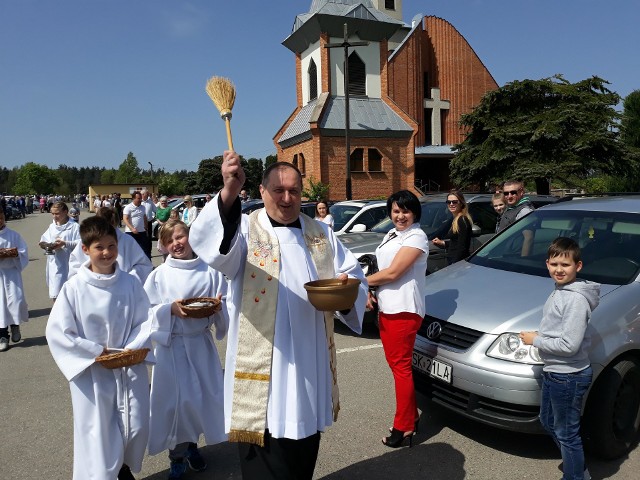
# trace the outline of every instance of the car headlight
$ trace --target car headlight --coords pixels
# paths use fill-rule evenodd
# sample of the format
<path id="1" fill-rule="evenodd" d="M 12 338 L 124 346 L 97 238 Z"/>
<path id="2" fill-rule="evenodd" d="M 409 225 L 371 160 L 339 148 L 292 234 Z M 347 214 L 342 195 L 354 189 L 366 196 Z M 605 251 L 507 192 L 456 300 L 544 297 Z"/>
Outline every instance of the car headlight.
<path id="1" fill-rule="evenodd" d="M 487 351 L 487 356 L 504 360 L 527 364 L 543 364 L 537 348 L 531 345 L 526 345 L 522 342 L 517 333 L 506 333 L 499 336 Z"/>

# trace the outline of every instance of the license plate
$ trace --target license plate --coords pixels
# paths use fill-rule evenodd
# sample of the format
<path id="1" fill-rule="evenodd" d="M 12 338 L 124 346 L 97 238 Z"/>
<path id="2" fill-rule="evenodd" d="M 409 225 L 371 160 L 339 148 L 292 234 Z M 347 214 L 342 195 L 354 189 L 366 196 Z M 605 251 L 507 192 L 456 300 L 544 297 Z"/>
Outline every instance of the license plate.
<path id="1" fill-rule="evenodd" d="M 426 355 L 413 351 L 412 366 L 419 371 L 425 374 L 443 381 L 449 384 L 452 382 L 452 366 Z"/>

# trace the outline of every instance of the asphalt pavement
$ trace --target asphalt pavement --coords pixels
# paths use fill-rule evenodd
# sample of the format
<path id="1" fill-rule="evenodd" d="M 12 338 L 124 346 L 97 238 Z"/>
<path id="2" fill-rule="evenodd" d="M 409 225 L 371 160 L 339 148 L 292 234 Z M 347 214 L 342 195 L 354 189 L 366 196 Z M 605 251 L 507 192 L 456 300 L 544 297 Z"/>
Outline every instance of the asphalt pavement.
<path id="1" fill-rule="evenodd" d="M 366 326 L 362 336 L 355 335 L 342 326 L 336 325 L 341 406 L 339 421 L 323 435 L 314 479 L 424 479 L 443 480 L 516 478 L 521 479 L 561 479 L 559 452 L 548 437 L 523 435 L 498 430 L 458 417 L 432 405 L 421 402 L 422 412 L 419 433 L 415 436 L 412 448 L 389 449 L 380 443 L 392 421 L 394 408 L 393 381 L 374 327 Z M 8 221 L 8 226 L 21 234 L 28 243 L 30 262 L 23 275 L 29 308 L 29 322 L 22 327 L 23 340 L 0 355 L 0 414 L 3 421 L 0 428 L 0 479 L 62 480 L 71 478 L 73 456 L 72 415 L 68 384 L 51 358 L 44 335 L 46 323 L 52 303 L 48 296 L 44 275 L 45 257 L 36 244 L 52 219 L 49 214 L 35 213 L 24 219 Z M 241 479 L 235 444 L 225 443 L 201 448 L 209 467 L 205 473 L 188 472 L 183 479 Z M 628 457 L 605 463 L 588 456 L 588 464 L 594 479 L 636 480 L 640 469 L 640 455 L 637 446 Z M 145 457 L 142 473 L 136 474 L 136 479 L 159 480 L 168 476 L 168 461 L 165 454 Z M 217 343 L 223 363 L 225 341 Z M 154 265 L 161 263 L 161 257 L 153 257 Z M 81 219 L 91 214 L 83 210 Z"/>

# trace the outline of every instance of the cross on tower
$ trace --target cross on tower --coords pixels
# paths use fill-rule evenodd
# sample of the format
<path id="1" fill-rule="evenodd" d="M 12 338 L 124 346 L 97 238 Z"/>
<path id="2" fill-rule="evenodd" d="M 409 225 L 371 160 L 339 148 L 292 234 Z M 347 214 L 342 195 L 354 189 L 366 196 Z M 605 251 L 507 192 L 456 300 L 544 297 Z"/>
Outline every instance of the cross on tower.
<path id="1" fill-rule="evenodd" d="M 450 102 L 446 100 L 441 100 L 439 88 L 431 88 L 431 98 L 424 99 L 424 108 L 428 108 L 432 109 L 431 122 L 431 145 L 442 145 L 441 113 L 442 110 L 449 110 L 450 106 Z"/>
<path id="2" fill-rule="evenodd" d="M 350 138 L 349 131 L 350 127 L 349 104 L 349 92 L 348 88 L 349 82 L 349 47 L 361 46 L 365 46 L 369 44 L 369 42 L 349 42 L 348 35 L 347 22 L 344 25 L 344 34 L 342 43 L 330 43 L 324 46 L 327 48 L 344 48 L 344 83 L 345 105 L 345 132 L 346 154 L 346 199 L 351 201 L 352 197 L 350 159 Z"/>

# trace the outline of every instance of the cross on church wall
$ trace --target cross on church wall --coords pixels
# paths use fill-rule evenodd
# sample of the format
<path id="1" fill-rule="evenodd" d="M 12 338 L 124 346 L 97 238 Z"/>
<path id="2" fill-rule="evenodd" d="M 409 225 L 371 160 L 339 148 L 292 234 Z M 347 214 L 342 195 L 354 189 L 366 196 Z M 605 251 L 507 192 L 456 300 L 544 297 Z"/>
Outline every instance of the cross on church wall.
<path id="1" fill-rule="evenodd" d="M 441 118 L 442 110 L 450 110 L 450 102 L 446 100 L 442 100 L 440 96 L 440 88 L 431 88 L 431 98 L 424 99 L 424 108 L 430 109 L 432 110 L 431 119 L 431 145 L 442 145 L 442 123 Z"/>

